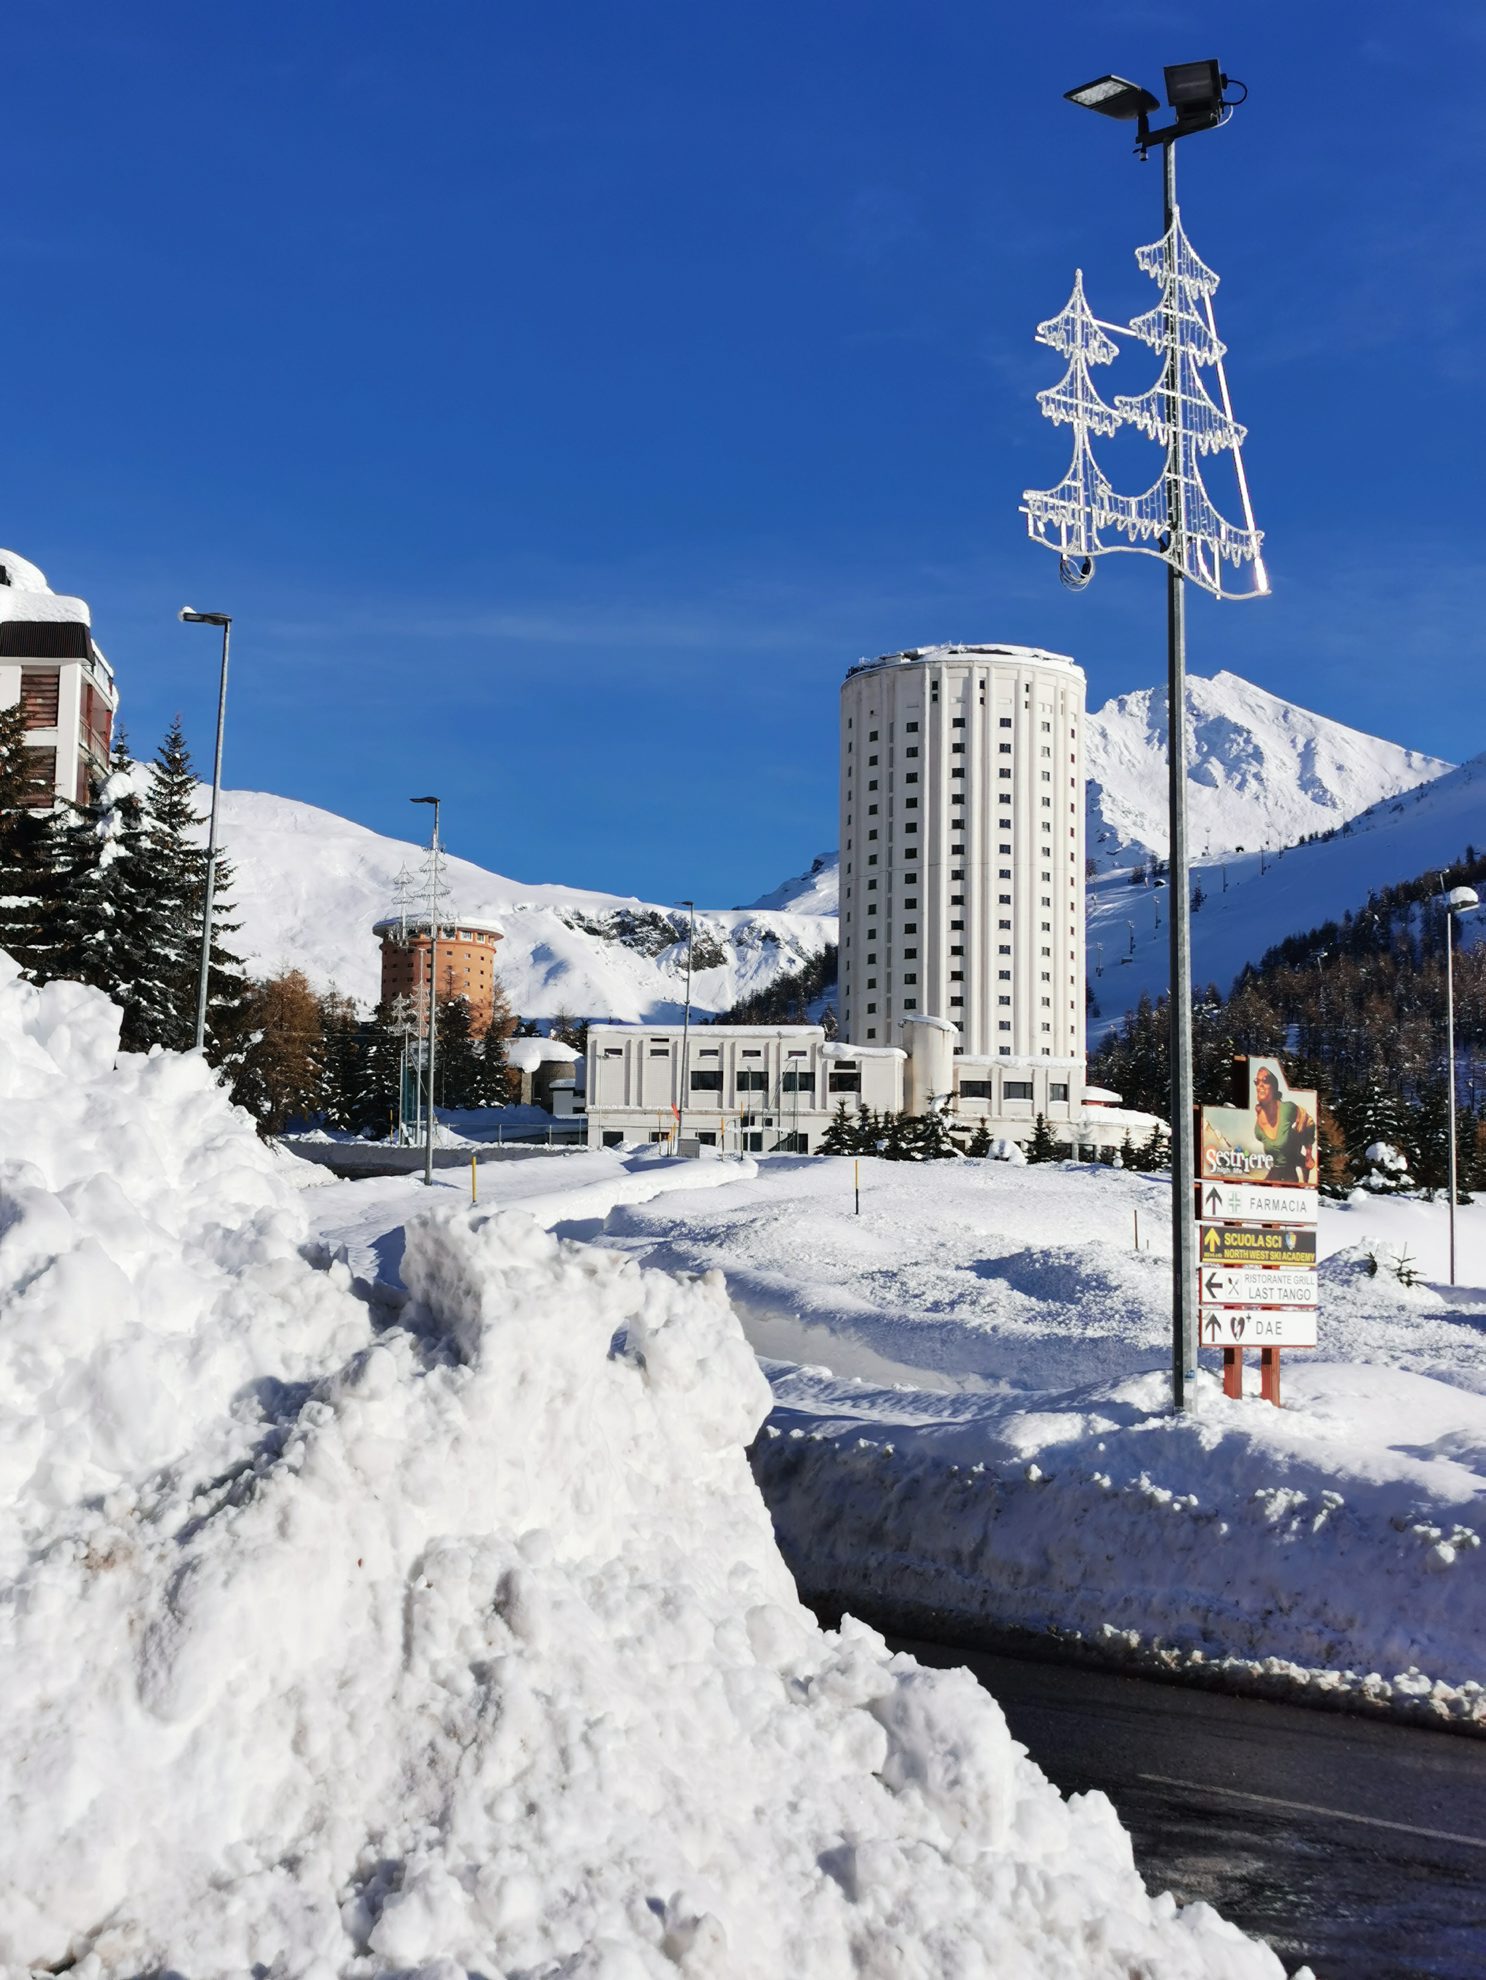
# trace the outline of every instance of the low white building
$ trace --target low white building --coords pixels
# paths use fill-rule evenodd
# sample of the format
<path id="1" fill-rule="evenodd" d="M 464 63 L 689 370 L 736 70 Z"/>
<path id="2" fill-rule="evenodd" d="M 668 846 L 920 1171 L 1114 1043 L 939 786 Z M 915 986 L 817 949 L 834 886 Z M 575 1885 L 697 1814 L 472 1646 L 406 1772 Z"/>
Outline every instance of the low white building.
<path id="1" fill-rule="evenodd" d="M 686 1139 L 710 1146 L 752 1153 L 815 1152 L 834 1112 L 843 1101 L 849 1111 L 897 1112 L 902 1105 L 905 1052 L 897 1048 L 850 1048 L 828 1040 L 820 1026 L 692 1026 L 684 1055 L 682 1026 L 594 1025 L 589 1031 L 587 1066 L 588 1146 L 595 1147 L 670 1141 L 680 1124 Z"/>
<path id="2" fill-rule="evenodd" d="M 1120 1148 L 1128 1130 L 1137 1144 L 1148 1135 L 1154 1119 L 1105 1102 L 1102 1089 L 1084 1090 L 1080 1067 L 1070 1062 L 957 1057 L 957 1030 L 944 1019 L 927 1016 L 903 1021 L 903 1046 L 855 1046 L 828 1040 L 820 1026 L 693 1026 L 685 1047 L 682 1026 L 594 1025 L 589 1031 L 586 1073 L 589 1147 L 669 1142 L 679 1131 L 702 1145 L 749 1153 L 814 1153 L 840 1104 L 851 1114 L 943 1111 L 963 1143 L 983 1120 L 992 1135 L 1027 1143 L 1040 1113 L 1069 1152 L 1093 1160 L 1105 1149 Z"/>

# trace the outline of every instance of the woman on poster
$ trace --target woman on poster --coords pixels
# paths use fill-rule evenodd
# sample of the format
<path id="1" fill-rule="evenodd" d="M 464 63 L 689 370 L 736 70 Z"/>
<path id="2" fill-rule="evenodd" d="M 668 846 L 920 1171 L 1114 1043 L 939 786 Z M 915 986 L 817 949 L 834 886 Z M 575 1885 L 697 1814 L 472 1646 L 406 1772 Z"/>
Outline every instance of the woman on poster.
<path id="1" fill-rule="evenodd" d="M 1269 1062 L 1261 1062 L 1254 1071 L 1254 1135 L 1259 1148 L 1270 1156 L 1269 1181 L 1279 1184 L 1293 1184 L 1312 1187 L 1316 1184 L 1316 1124 L 1310 1113 L 1296 1101 L 1282 1098 L 1280 1076 Z"/>

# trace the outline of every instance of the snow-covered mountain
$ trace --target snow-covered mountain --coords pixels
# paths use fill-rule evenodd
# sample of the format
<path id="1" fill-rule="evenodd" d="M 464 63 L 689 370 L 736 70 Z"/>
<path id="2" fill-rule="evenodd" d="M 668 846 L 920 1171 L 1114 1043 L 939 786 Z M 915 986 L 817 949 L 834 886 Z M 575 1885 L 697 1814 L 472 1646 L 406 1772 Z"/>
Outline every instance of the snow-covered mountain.
<path id="1" fill-rule="evenodd" d="M 1262 690 L 1228 671 L 1188 678 L 1189 833 L 1193 856 L 1291 846 L 1310 833 L 1328 830 L 1383 801 L 1440 776 L 1448 763 L 1345 726 Z M 1168 719 L 1165 686 L 1116 697 L 1090 715 L 1086 726 L 1087 846 L 1101 867 L 1136 865 L 1148 851 L 1164 858 L 1168 851 L 1166 777 Z"/>
<path id="2" fill-rule="evenodd" d="M 817 855 L 806 873 L 790 878 L 749 904 L 750 909 L 778 911 L 835 917 L 839 910 L 839 857 L 836 851 Z"/>
<path id="3" fill-rule="evenodd" d="M 1456 767 L 1319 717 L 1224 672 L 1190 679 L 1194 880 L 1206 898 L 1193 923 L 1195 976 L 1228 987 L 1238 970 L 1287 935 L 1363 905 L 1371 888 L 1410 878 L 1486 842 L 1486 756 Z M 422 850 L 303 803 L 260 793 L 223 794 L 222 842 L 235 872 L 236 945 L 256 974 L 298 966 L 318 988 L 334 984 L 366 1003 L 376 997 L 380 962 L 371 923 L 391 910 L 398 869 L 418 869 Z M 685 965 L 684 918 L 677 909 L 562 884 L 528 885 L 450 858 L 449 893 L 458 913 L 497 919 L 505 930 L 498 966 L 515 1010 L 526 1016 L 585 1015 L 654 1023 L 679 1016 Z M 1166 984 L 1166 891 L 1128 885 L 1128 871 L 1146 851 L 1165 853 L 1164 691 L 1121 696 L 1088 719 L 1089 845 L 1106 869 L 1089 887 L 1089 964 L 1105 1023 Z M 820 854 L 807 869 L 744 906 L 698 914 L 694 1006 L 703 1013 L 719 1012 L 836 940 L 839 872 L 836 854 Z M 1317 830 L 1334 832 L 1330 841 L 1295 842 Z"/>
<path id="4" fill-rule="evenodd" d="M 1200 986 L 1213 981 L 1226 992 L 1240 969 L 1286 937 L 1364 908 L 1370 891 L 1418 877 L 1486 844 L 1486 758 L 1485 753 L 1402 795 L 1387 798 L 1340 826 L 1334 836 L 1266 855 L 1259 852 L 1193 861 L 1193 888 L 1204 897 L 1192 919 L 1193 979 Z M 1088 968 L 1104 1026 L 1116 1020 L 1145 993 L 1156 998 L 1168 985 L 1169 889 L 1129 883 L 1127 872 L 1111 871 L 1090 883 L 1088 919 Z M 1471 944 L 1480 937 L 1479 926 L 1463 933 Z"/>
<path id="5" fill-rule="evenodd" d="M 254 792 L 223 792 L 220 837 L 233 871 L 234 946 L 256 975 L 298 967 L 318 989 L 334 986 L 368 1004 L 378 996 L 380 963 L 373 922 L 391 912 L 398 870 L 418 871 L 423 850 L 302 802 Z M 586 1016 L 655 1023 L 681 1017 L 686 953 L 686 914 L 673 908 L 563 885 L 527 885 L 451 856 L 445 876 L 454 912 L 498 921 L 504 931 L 497 966 L 514 1010 L 527 1017 Z M 835 940 L 834 891 L 827 887 L 828 906 L 702 910 L 697 914 L 693 1008 L 705 1014 L 728 1009 L 741 995 L 764 986 Z"/>

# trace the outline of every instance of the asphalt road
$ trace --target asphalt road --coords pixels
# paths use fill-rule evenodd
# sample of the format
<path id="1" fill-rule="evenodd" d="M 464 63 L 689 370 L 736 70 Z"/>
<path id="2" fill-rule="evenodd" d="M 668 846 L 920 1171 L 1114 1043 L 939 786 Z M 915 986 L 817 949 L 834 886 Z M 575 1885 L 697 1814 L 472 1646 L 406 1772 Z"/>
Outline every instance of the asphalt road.
<path id="1" fill-rule="evenodd" d="M 890 1638 L 927 1665 L 967 1665 L 1001 1703 L 1013 1734 L 1064 1792 L 1103 1789 L 1132 1835 L 1137 1862 L 1151 1891 L 1169 1889 L 1184 1901 L 1203 1899 L 1276 1950 L 1289 1970 L 1308 1962 L 1319 1980 L 1486 1980 L 1486 1741 L 1085 1670 Z"/>

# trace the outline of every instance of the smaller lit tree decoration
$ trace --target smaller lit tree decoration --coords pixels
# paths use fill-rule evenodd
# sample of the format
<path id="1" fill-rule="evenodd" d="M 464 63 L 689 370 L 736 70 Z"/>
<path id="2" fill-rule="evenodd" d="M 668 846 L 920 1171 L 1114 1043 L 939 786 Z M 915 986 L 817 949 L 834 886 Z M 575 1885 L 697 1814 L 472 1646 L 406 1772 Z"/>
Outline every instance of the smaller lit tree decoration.
<path id="1" fill-rule="evenodd" d="M 1217 598 L 1261 597 L 1269 590 L 1242 461 L 1245 429 L 1234 420 L 1212 303 L 1219 278 L 1193 251 L 1176 208 L 1164 239 L 1136 250 L 1137 265 L 1161 285 L 1161 301 L 1127 326 L 1104 323 L 1091 314 L 1079 270 L 1068 302 L 1058 315 L 1038 325 L 1036 337 L 1069 360 L 1062 380 L 1037 395 L 1044 415 L 1073 429 L 1073 458 L 1063 480 L 1050 490 L 1024 490 L 1022 505 L 1031 539 L 1059 552 L 1062 580 L 1077 590 L 1091 579 L 1095 557 L 1119 550 L 1155 555 Z M 1126 425 L 1161 443 L 1167 458 L 1158 481 L 1140 495 L 1117 493 L 1094 457 L 1090 436 L 1111 437 Z M 1164 355 L 1163 371 L 1148 391 L 1104 402 L 1090 377 L 1090 367 L 1113 363 L 1120 351 L 1110 332 L 1141 341 Z M 1232 524 L 1215 508 L 1203 479 L 1201 458 L 1231 453 L 1245 523 Z M 1215 402 L 1200 373 L 1213 368 L 1220 396 Z"/>

